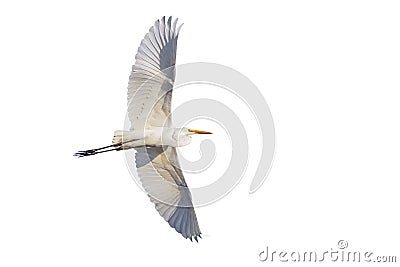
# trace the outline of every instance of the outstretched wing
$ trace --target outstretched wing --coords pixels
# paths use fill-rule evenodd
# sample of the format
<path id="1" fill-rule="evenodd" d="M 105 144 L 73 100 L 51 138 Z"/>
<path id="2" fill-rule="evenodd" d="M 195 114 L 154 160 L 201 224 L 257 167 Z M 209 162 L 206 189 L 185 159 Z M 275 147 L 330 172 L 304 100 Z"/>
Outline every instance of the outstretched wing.
<path id="1" fill-rule="evenodd" d="M 162 147 L 147 147 L 144 146 L 136 148 L 136 165 L 139 177 L 143 187 L 152 201 L 160 215 L 174 228 L 186 238 L 192 239 L 193 238 L 197 241 L 201 234 L 194 208 L 192 203 L 191 194 L 187 186 L 182 172 L 179 163 L 175 147 L 170 146 Z"/>
<path id="2" fill-rule="evenodd" d="M 142 41 L 135 58 L 136 60 L 129 79 L 128 92 L 128 116 L 131 123 L 131 130 L 144 129 L 145 125 L 156 127 L 169 126 L 171 123 L 170 115 L 171 111 L 171 100 L 172 92 L 175 76 L 175 68 L 177 41 L 180 28 L 183 24 L 177 27 L 177 18 L 172 24 L 172 16 L 166 22 L 164 16 L 161 20 L 157 20 L 146 35 Z"/>

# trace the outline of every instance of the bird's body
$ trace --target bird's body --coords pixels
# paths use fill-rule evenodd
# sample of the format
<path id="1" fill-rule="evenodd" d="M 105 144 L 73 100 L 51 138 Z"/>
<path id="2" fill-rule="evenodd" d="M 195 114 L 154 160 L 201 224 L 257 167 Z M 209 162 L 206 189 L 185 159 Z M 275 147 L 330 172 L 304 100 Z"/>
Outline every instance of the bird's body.
<path id="1" fill-rule="evenodd" d="M 181 147 L 190 144 L 191 140 L 191 134 L 195 134 L 194 130 L 186 128 L 180 128 L 158 127 L 150 127 L 141 131 L 115 131 L 114 135 L 113 144 L 118 147 L 121 147 L 121 149 L 128 149 L 133 148 L 144 145 L 151 146 L 162 146 Z"/>
<path id="2" fill-rule="evenodd" d="M 192 134 L 212 134 L 208 132 L 186 128 L 176 128 L 172 126 L 171 111 L 172 91 L 175 78 L 175 65 L 177 42 L 179 31 L 182 25 L 177 28 L 177 18 L 173 23 L 171 16 L 166 22 L 164 16 L 161 20 L 157 20 L 143 39 L 136 55 L 136 61 L 131 73 L 128 86 L 128 115 L 131 125 L 129 131 L 115 131 L 112 145 L 100 148 L 77 152 L 75 156 L 81 157 L 93 155 L 105 152 L 132 149 L 137 150 L 135 155 L 137 171 L 142 185 L 161 216 L 184 237 L 197 240 L 201 235 L 196 216 L 191 199 L 191 195 L 184 178 L 178 159 L 176 148 L 190 144 Z"/>

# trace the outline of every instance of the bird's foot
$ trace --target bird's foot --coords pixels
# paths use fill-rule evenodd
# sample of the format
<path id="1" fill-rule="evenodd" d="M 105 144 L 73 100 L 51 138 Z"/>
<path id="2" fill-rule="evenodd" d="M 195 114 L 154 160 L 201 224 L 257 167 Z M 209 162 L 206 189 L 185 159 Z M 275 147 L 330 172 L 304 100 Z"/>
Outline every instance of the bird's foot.
<path id="1" fill-rule="evenodd" d="M 98 152 L 97 151 L 96 149 L 92 149 L 84 151 L 79 151 L 72 156 L 76 156 L 80 158 L 81 157 L 94 155 Z"/>

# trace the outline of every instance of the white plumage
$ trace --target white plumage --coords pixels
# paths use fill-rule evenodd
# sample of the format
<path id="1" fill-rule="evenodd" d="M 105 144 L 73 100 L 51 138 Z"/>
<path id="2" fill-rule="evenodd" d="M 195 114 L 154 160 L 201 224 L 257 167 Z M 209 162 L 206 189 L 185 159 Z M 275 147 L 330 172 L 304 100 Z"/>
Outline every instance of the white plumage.
<path id="1" fill-rule="evenodd" d="M 179 164 L 176 147 L 188 145 L 193 134 L 212 134 L 209 132 L 184 128 L 172 128 L 171 109 L 172 91 L 175 78 L 175 66 L 178 35 L 182 25 L 177 26 L 177 18 L 172 23 L 172 16 L 167 21 L 163 18 L 156 21 L 142 41 L 136 55 L 136 60 L 129 79 L 128 92 L 128 115 L 131 125 L 129 131 L 115 131 L 113 145 L 100 148 L 77 152 L 75 155 L 79 157 L 88 156 L 115 150 L 121 150 L 134 148 L 136 152 L 135 158 L 138 175 L 145 190 L 159 213 L 177 232 L 181 233 L 183 237 L 197 240 L 201 233 L 193 206 L 190 192 L 185 181 L 183 173 Z"/>

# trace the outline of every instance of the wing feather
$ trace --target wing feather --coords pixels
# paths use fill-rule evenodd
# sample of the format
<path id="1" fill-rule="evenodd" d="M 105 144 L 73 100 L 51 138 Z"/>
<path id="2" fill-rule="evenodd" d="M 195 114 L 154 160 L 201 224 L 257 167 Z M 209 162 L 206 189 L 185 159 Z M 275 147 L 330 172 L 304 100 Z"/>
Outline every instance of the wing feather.
<path id="1" fill-rule="evenodd" d="M 172 25 L 172 16 L 166 21 L 164 16 L 161 20 L 157 20 L 154 25 L 149 30 L 142 41 L 135 57 L 135 63 L 132 68 L 128 86 L 128 114 L 131 124 L 131 130 L 142 129 L 148 126 L 159 127 L 171 125 L 171 120 L 170 116 L 171 110 L 171 93 L 175 78 L 175 72 L 176 54 L 178 34 L 181 24 L 177 29 L 177 18 Z"/>
<path id="2" fill-rule="evenodd" d="M 136 148 L 136 155 L 135 155 L 138 174 L 143 187 L 154 204 L 156 209 L 159 213 L 169 224 L 173 228 L 184 237 L 197 240 L 197 237 L 201 237 L 201 233 L 193 206 L 190 191 L 187 186 L 177 158 L 176 148 L 172 147 L 143 147 Z"/>

